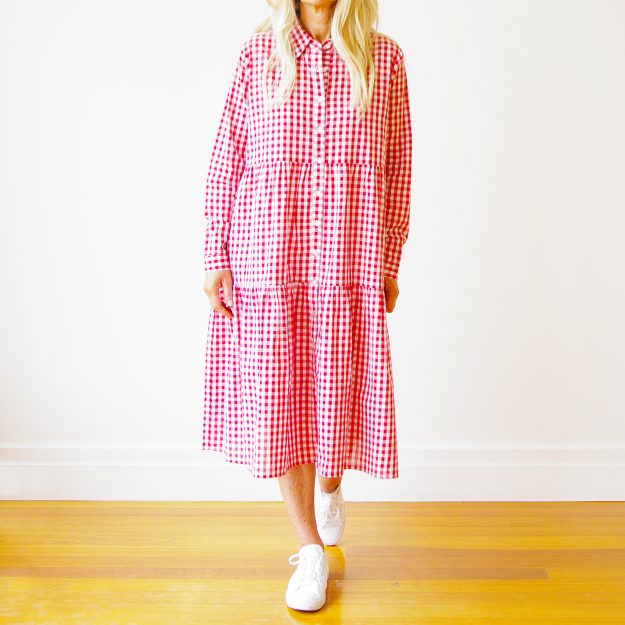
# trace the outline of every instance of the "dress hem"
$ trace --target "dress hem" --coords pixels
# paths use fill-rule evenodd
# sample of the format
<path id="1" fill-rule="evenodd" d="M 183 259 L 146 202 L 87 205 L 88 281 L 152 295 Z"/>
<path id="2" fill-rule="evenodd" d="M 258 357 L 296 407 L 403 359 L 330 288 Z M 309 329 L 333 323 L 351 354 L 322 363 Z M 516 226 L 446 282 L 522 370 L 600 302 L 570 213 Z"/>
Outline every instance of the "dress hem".
<path id="1" fill-rule="evenodd" d="M 249 474 L 256 479 L 272 479 L 280 477 L 286 473 L 291 468 L 300 464 L 304 464 L 306 462 L 299 462 L 288 465 L 285 469 L 283 473 L 278 473 L 269 475 L 263 474 L 258 474 L 249 463 L 230 456 L 221 448 L 217 446 L 209 446 L 203 445 L 201 451 L 213 451 L 220 454 L 228 464 L 238 465 L 247 467 Z M 363 463 L 353 462 L 344 464 L 343 470 L 354 470 L 362 472 L 376 479 L 399 479 L 399 472 L 382 473 L 368 470 Z M 316 464 L 313 459 L 308 463 Z M 337 476 L 322 476 L 323 477 L 339 477 Z"/>

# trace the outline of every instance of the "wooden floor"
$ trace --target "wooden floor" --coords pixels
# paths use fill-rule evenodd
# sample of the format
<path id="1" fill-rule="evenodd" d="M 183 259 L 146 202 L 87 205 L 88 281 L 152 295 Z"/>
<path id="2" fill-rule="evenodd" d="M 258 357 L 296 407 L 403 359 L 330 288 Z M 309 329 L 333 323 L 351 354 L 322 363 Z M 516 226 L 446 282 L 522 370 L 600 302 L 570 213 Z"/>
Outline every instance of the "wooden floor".
<path id="1" fill-rule="evenodd" d="M 23 625 L 140 625 L 325 623 L 404 625 L 498 623 L 532 624 L 625 624 L 625 502 L 547 503 L 346 503 L 347 526 L 339 547 L 326 547 L 331 568 L 326 607 L 315 613 L 292 611 L 284 603 L 285 586 L 294 568 L 286 559 L 298 549 L 283 503 L 186 503 L 22 501 L 4 501 L 0 503 L 0 624 Z"/>

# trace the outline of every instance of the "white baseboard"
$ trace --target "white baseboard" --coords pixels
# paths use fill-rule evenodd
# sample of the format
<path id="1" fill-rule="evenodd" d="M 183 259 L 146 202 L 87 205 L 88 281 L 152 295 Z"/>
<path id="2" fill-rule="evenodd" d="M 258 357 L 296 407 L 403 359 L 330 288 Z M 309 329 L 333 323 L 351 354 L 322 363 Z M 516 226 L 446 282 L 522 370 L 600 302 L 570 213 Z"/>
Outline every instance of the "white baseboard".
<path id="1" fill-rule="evenodd" d="M 548 445 L 399 446 L 399 478 L 392 480 L 375 479 L 359 471 L 347 470 L 344 476 L 344 490 L 347 501 L 568 501 L 625 500 L 625 447 Z M 171 446 L 103 446 L 89 447 L 0 445 L 0 499 L 25 500 L 231 501 L 282 501 L 277 479 L 258 480 L 252 477 L 245 466 L 226 463 L 221 454 L 191 447 Z"/>

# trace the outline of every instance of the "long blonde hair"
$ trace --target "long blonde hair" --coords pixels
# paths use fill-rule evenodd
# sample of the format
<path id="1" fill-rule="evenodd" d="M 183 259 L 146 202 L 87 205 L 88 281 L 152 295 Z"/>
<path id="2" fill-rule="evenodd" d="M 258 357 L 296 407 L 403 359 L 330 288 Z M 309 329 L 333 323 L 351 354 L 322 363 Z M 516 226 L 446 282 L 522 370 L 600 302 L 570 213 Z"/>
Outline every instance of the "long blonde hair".
<path id="1" fill-rule="evenodd" d="M 347 65 L 351 80 L 351 96 L 350 105 L 361 114 L 370 107 L 375 77 L 375 69 L 373 59 L 373 40 L 378 26 L 378 0 L 336 0 L 331 21 L 330 35 L 337 52 Z M 273 30 L 277 45 L 265 64 L 263 72 L 263 87 L 265 95 L 265 104 L 271 108 L 285 101 L 292 92 L 296 76 L 296 63 L 289 39 L 289 34 L 292 26 L 299 18 L 300 0 L 266 0 L 270 8 L 270 15 L 256 28 L 255 33 Z M 282 70 L 280 82 L 273 96 L 269 96 L 267 85 L 269 72 L 279 64 Z"/>

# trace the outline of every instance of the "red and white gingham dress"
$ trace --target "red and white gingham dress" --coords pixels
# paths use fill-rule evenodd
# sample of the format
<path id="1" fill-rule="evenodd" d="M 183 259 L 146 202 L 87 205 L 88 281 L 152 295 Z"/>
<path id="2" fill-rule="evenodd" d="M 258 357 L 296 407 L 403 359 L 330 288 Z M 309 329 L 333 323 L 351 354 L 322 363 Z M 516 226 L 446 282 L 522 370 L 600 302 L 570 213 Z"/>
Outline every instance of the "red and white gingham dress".
<path id="1" fill-rule="evenodd" d="M 407 81 L 403 51 L 393 39 L 376 32 L 374 47 L 376 74 L 372 108 L 359 120 L 350 105 L 350 76 L 331 39 L 320 44 L 297 21 L 290 33 L 297 65 L 296 85 L 286 104 L 266 113 L 261 85 L 263 64 L 275 46 L 273 31 L 254 33 L 242 45 L 210 158 L 205 201 L 206 232 L 204 270 L 231 269 L 233 281 L 233 319 L 210 310 L 206 348 L 203 449 L 222 452 L 227 462 L 244 464 L 255 478 L 277 478 L 295 464 L 314 463 L 322 476 L 340 476 L 345 469 L 361 470 L 377 478 L 398 478 L 398 465 L 393 380 L 385 309 L 384 276 L 397 277 L 402 248 L 408 236 L 412 143 Z M 272 77 L 276 84 L 280 77 L 279 64 Z"/>

